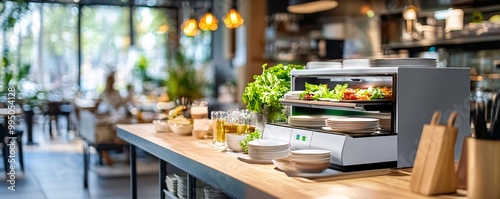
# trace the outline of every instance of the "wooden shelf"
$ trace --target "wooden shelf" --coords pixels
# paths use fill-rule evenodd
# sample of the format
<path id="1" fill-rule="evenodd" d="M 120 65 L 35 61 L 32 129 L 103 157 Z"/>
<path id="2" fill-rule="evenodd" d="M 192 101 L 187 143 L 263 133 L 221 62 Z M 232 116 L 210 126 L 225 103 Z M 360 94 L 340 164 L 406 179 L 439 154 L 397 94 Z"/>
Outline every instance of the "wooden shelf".
<path id="1" fill-rule="evenodd" d="M 486 35 L 482 36 L 474 36 L 455 38 L 448 39 L 432 40 L 423 40 L 411 42 L 400 42 L 396 43 L 382 44 L 382 48 L 385 49 L 402 49 L 415 48 L 435 46 L 459 45 L 468 44 L 472 44 L 489 42 L 493 42 L 500 41 L 500 35 Z"/>
<path id="2" fill-rule="evenodd" d="M 388 101 L 374 102 L 348 102 L 320 101 L 297 100 L 292 99 L 281 99 L 279 100 L 282 104 L 287 105 L 296 106 L 310 108 L 315 108 L 335 110 L 358 111 L 365 111 L 369 109 L 369 107 L 378 106 L 391 106 L 392 102 Z"/>

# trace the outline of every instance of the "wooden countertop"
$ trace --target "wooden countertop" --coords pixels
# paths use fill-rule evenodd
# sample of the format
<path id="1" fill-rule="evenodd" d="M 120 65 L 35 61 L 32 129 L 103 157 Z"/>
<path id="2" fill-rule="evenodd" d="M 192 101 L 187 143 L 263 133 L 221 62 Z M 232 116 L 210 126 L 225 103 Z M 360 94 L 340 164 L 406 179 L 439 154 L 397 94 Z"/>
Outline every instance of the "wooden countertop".
<path id="1" fill-rule="evenodd" d="M 156 133 L 153 124 L 134 124 L 132 125 L 118 125 L 118 136 L 132 144 L 168 162 L 205 181 L 211 181 L 211 185 L 221 189 L 238 198 L 359 198 L 445 198 L 465 198 L 464 193 L 460 191 L 455 194 L 427 197 L 410 192 L 409 188 L 410 174 L 401 170 L 393 170 L 384 175 L 351 179 L 340 179 L 332 178 L 312 180 L 301 178 L 289 177 L 284 173 L 274 169 L 274 165 L 248 164 L 237 159 L 238 154 L 230 152 L 222 152 L 213 147 L 210 140 L 196 140 L 191 136 L 182 136 L 171 133 Z"/>

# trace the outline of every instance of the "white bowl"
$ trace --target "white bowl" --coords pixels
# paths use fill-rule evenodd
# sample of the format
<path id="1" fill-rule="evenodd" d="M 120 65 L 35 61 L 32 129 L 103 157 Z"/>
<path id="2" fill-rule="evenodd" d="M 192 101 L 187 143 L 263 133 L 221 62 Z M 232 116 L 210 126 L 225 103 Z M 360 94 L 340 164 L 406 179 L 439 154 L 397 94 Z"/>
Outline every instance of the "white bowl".
<path id="1" fill-rule="evenodd" d="M 330 158 L 324 159 L 301 159 L 293 158 L 292 156 L 293 161 L 299 163 L 313 163 L 311 164 L 330 162 Z"/>
<path id="2" fill-rule="evenodd" d="M 297 170 L 298 171 L 304 173 L 319 173 L 329 168 L 330 162 L 314 163 L 303 163 L 294 161 L 295 164 L 294 165 Z"/>
<path id="3" fill-rule="evenodd" d="M 240 142 L 244 140 L 246 137 L 246 135 L 230 134 L 226 134 L 226 138 L 227 146 L 228 148 L 235 152 L 242 152 L 243 150 L 241 146 L 240 147 Z"/>
<path id="4" fill-rule="evenodd" d="M 170 128 L 172 131 L 174 133 L 182 135 L 187 135 L 191 134 L 192 128 L 193 130 L 193 126 L 192 124 L 188 125 L 184 125 L 176 124 L 171 122 L 167 123 L 169 124 Z"/>
<path id="5" fill-rule="evenodd" d="M 167 121 L 165 120 L 153 120 L 153 124 L 155 125 L 155 129 L 157 133 L 170 132 L 171 130 L 169 125 Z"/>

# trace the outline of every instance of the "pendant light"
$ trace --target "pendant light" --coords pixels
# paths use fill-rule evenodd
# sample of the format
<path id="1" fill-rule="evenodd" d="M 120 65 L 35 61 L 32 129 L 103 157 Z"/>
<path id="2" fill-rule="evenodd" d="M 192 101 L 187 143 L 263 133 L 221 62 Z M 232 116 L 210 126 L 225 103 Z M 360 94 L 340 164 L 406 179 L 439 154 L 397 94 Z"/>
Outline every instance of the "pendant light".
<path id="1" fill-rule="evenodd" d="M 190 12 L 190 17 L 183 22 L 181 26 L 181 29 L 185 36 L 193 37 L 197 35 L 199 30 L 197 20 L 194 18 L 192 9 L 190 8 L 189 7 L 191 14 Z"/>
<path id="2" fill-rule="evenodd" d="M 241 15 L 236 9 L 236 5 L 235 1 L 237 0 L 233 0 L 233 4 L 232 9 L 230 9 L 223 20 L 227 28 L 231 29 L 235 29 L 241 26 L 244 22 L 244 21 Z"/>
<path id="3" fill-rule="evenodd" d="M 418 39 L 419 35 L 417 32 L 416 28 L 417 18 L 418 18 L 417 13 L 417 9 L 412 0 L 410 0 L 408 4 L 404 7 L 402 15 L 404 20 L 403 25 L 403 30 L 401 39 L 404 41 L 411 41 L 417 39 Z"/>
<path id="4" fill-rule="evenodd" d="M 211 3 L 210 7 L 208 10 L 208 12 L 203 15 L 199 20 L 199 28 L 202 30 L 208 31 L 206 30 L 214 31 L 218 28 L 218 24 L 219 22 L 213 14 L 212 11 L 213 4 Z"/>
<path id="5" fill-rule="evenodd" d="M 332 9 L 338 6 L 338 2 L 334 0 L 289 0 L 289 4 L 288 5 L 287 10 L 292 13 L 301 13 L 299 14 L 313 13 L 327 10 Z"/>
<path id="6" fill-rule="evenodd" d="M 191 17 L 187 19 L 182 23 L 181 28 L 183 32 L 186 36 L 188 36 L 192 37 L 197 35 L 199 30 L 198 31 L 198 27 L 197 20 L 192 17 Z"/>

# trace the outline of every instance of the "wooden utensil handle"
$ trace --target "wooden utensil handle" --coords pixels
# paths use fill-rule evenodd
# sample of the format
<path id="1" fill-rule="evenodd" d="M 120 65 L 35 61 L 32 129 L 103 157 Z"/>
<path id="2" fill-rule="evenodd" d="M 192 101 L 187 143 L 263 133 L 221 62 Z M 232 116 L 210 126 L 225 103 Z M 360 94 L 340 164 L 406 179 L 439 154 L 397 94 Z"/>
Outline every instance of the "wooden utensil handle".
<path id="1" fill-rule="evenodd" d="M 454 126 L 454 123 L 458 115 L 458 113 L 454 111 L 454 112 L 451 113 L 448 120 L 448 126 L 450 127 Z"/>
<path id="2" fill-rule="evenodd" d="M 435 112 L 434 113 L 431 121 L 431 125 L 437 125 L 439 124 L 440 116 L 441 118 L 441 113 L 437 111 Z"/>

